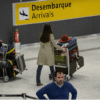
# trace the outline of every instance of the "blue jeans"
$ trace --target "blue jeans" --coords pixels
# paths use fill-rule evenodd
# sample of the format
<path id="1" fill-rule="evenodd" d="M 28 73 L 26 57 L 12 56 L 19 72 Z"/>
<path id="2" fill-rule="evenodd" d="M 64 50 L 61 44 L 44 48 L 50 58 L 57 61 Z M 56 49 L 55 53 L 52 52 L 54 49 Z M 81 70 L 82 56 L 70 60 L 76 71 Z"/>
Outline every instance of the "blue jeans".
<path id="1" fill-rule="evenodd" d="M 37 83 L 41 83 L 40 78 L 41 72 L 43 65 L 38 65 L 36 76 L 36 81 Z M 53 81 L 55 81 L 54 76 L 54 72 L 55 74 L 54 69 L 54 67 L 53 66 L 49 66 L 50 68 L 51 73 L 53 77 Z"/>

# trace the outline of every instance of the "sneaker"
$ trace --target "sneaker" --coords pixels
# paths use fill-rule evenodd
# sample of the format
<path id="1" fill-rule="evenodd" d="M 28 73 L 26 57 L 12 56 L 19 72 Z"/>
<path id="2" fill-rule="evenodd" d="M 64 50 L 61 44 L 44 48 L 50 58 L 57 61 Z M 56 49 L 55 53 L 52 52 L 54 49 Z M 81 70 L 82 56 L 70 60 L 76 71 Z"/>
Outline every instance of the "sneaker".
<path id="1" fill-rule="evenodd" d="M 38 86 L 44 85 L 41 83 L 37 83 L 37 87 Z"/>
<path id="2" fill-rule="evenodd" d="M 81 68 L 76 67 L 76 71 L 77 70 Z"/>

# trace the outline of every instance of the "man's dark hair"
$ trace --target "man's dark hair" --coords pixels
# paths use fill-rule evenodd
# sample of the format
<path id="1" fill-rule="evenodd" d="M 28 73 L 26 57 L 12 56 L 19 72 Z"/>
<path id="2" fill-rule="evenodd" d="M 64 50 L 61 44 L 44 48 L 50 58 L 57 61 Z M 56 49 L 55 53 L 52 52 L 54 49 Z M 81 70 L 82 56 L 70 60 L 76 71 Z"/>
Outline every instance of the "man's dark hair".
<path id="1" fill-rule="evenodd" d="M 61 73 L 65 74 L 61 71 L 56 71 L 54 77 L 57 77 L 57 73 L 58 73 L 62 74 Z"/>
<path id="2" fill-rule="evenodd" d="M 50 24 L 45 24 L 43 30 L 42 35 L 40 37 L 40 41 L 44 43 L 51 41 L 50 40 L 50 34 L 52 34 L 52 32 Z"/>

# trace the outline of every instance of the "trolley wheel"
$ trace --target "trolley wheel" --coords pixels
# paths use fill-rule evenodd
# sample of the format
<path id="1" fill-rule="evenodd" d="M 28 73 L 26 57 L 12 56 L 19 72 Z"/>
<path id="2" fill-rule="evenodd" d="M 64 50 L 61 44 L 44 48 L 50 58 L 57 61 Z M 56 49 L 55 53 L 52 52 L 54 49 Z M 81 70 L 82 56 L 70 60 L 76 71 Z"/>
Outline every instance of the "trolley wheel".
<path id="1" fill-rule="evenodd" d="M 52 80 L 52 76 L 53 75 L 49 74 L 49 79 Z"/>
<path id="2" fill-rule="evenodd" d="M 72 73 L 71 75 L 70 73 L 70 77 L 73 77 Z"/>
<path id="3" fill-rule="evenodd" d="M 67 81 L 69 81 L 69 78 L 67 76 Z"/>
<path id="4" fill-rule="evenodd" d="M 64 81 L 68 81 L 68 78 L 65 74 L 64 79 Z"/>
<path id="5" fill-rule="evenodd" d="M 9 80 L 15 80 L 16 76 L 14 77 L 13 77 Z"/>
<path id="6" fill-rule="evenodd" d="M 68 81 L 68 78 L 66 77 L 63 79 L 66 81 Z"/>
<path id="7" fill-rule="evenodd" d="M 10 81 L 9 80 L 9 77 L 8 76 L 4 76 L 4 77 L 3 81 L 6 82 Z"/>

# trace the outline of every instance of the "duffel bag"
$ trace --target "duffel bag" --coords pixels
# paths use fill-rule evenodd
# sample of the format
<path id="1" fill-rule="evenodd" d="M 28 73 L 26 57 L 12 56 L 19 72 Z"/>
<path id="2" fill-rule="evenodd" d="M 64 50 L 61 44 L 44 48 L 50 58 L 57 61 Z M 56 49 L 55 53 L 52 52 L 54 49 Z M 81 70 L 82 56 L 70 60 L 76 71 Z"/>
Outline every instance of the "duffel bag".
<path id="1" fill-rule="evenodd" d="M 79 56 L 79 60 L 78 58 L 77 62 L 80 67 L 82 67 L 84 66 L 84 58 L 81 56 Z"/>

